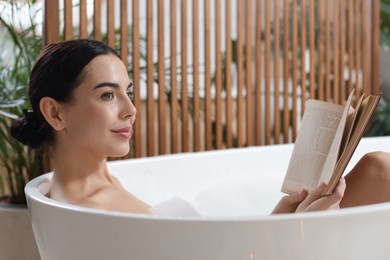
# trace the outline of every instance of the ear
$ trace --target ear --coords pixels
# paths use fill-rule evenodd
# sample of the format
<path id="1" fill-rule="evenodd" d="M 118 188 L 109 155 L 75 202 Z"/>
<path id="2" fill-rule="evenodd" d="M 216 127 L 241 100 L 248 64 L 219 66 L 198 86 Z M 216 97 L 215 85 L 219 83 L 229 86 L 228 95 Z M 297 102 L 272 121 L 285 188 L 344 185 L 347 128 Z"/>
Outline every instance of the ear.
<path id="1" fill-rule="evenodd" d="M 60 112 L 61 110 L 61 104 L 54 99 L 50 97 L 45 97 L 40 100 L 40 110 L 42 114 L 46 120 L 54 129 L 58 131 L 63 129 L 65 125 L 65 123 L 62 117 Z"/>

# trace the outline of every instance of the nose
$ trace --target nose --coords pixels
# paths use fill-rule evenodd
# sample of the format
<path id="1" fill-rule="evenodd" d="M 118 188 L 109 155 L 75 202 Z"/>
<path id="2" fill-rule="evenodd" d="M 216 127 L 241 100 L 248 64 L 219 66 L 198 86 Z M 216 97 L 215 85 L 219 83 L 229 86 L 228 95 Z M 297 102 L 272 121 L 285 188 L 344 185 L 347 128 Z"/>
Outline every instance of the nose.
<path id="1" fill-rule="evenodd" d="M 127 119 L 132 119 L 132 123 L 134 122 L 137 111 L 137 110 L 133 103 L 128 97 L 126 94 L 123 98 L 123 102 L 120 102 L 123 104 L 121 110 L 121 117 Z"/>

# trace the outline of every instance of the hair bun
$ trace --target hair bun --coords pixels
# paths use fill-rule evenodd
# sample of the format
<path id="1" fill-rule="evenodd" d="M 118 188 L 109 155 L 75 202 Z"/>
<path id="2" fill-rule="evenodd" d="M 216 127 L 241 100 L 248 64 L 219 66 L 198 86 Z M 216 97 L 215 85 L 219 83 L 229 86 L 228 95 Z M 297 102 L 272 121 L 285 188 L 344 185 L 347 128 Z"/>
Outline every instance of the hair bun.
<path id="1" fill-rule="evenodd" d="M 24 110 L 25 116 L 15 121 L 14 122 L 11 127 L 11 135 L 16 139 L 22 143 L 32 148 L 36 148 L 42 144 L 46 138 L 46 136 L 43 130 L 45 128 L 43 124 L 39 124 L 39 121 L 35 118 L 33 110 Z"/>

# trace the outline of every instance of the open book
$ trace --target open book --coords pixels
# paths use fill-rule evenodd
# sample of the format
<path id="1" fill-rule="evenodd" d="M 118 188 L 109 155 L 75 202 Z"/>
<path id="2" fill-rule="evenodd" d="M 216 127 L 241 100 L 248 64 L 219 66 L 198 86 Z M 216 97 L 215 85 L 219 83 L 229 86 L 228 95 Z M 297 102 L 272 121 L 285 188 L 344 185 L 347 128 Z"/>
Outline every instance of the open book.
<path id="1" fill-rule="evenodd" d="M 323 101 L 315 100 L 307 100 L 306 107 L 302 120 L 284 181 L 282 187 L 282 192 L 291 193 L 304 189 L 311 191 L 322 181 L 327 184 L 322 195 L 328 195 L 332 193 L 343 173 L 357 146 L 361 139 L 372 116 L 380 100 L 380 96 L 370 95 L 367 96 L 363 94 L 359 100 L 356 100 L 353 90 L 344 106 Z M 357 103 L 355 107 L 351 105 L 353 102 Z"/>

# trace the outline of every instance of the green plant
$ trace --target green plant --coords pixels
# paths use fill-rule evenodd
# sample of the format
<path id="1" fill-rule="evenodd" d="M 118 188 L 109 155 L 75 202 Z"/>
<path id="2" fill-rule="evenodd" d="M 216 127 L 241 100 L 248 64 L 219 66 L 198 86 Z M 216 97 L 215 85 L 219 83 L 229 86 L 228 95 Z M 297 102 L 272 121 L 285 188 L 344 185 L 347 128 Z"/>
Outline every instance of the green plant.
<path id="1" fill-rule="evenodd" d="M 26 1 L 22 3 L 17 1 L 9 0 L 5 1 L 0 1 L 0 26 L 1 40 L 0 44 L 3 46 L 0 52 L 0 185 L 1 189 L 0 192 L 6 200 L 6 202 L 20 204 L 25 204 L 24 187 L 27 181 L 37 176 L 43 172 L 43 153 L 41 149 L 35 150 L 30 149 L 20 143 L 11 137 L 9 130 L 13 120 L 23 115 L 23 109 L 29 107 L 28 100 L 28 80 L 30 71 L 33 63 L 41 51 L 42 37 L 36 33 L 38 24 L 35 19 L 39 10 L 35 10 L 35 0 Z M 29 16 L 25 17 L 25 12 L 22 12 L 22 8 L 28 11 Z M 28 27 L 22 24 L 22 19 L 25 23 L 27 18 Z"/>
<path id="2" fill-rule="evenodd" d="M 371 119 L 371 124 L 365 136 L 383 136 L 390 135 L 390 100 L 382 97 L 375 113 L 372 120 Z"/>
<path id="3" fill-rule="evenodd" d="M 380 41 L 381 45 L 386 51 L 390 51 L 390 0 L 381 0 L 380 4 Z"/>

